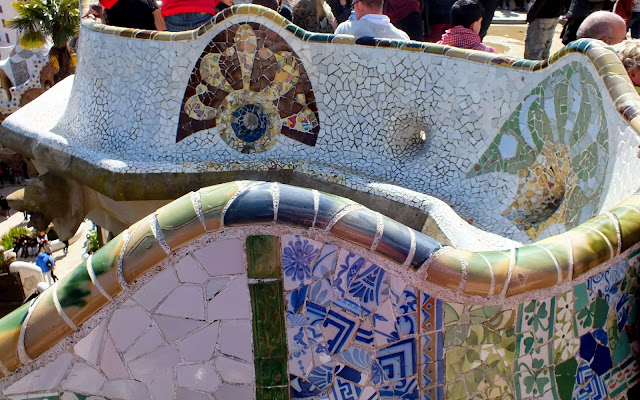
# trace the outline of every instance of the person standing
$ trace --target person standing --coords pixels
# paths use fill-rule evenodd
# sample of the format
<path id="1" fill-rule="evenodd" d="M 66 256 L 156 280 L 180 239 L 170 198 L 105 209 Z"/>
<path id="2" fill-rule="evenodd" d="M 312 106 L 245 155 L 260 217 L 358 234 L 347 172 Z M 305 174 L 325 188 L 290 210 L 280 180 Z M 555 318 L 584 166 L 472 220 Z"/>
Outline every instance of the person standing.
<path id="1" fill-rule="evenodd" d="M 480 30 L 478 33 L 482 40 L 486 36 L 489 26 L 490 26 L 496 10 L 497 8 L 497 0 L 479 0 L 479 3 L 484 7 L 484 13 Z"/>
<path id="2" fill-rule="evenodd" d="M 543 60 L 549 57 L 553 38 L 561 15 L 565 13 L 570 3 L 570 0 L 535 0 L 527 15 L 527 19 L 528 25 L 525 37 L 525 43 L 524 58 L 532 60 Z"/>
<path id="3" fill-rule="evenodd" d="M 561 33 L 562 43 L 565 45 L 577 39 L 577 33 L 578 29 L 587 16 L 602 9 L 604 5 L 604 1 L 576 0 L 571 0 L 571 2 L 567 14 L 567 21 Z"/>
<path id="4" fill-rule="evenodd" d="M 210 21 L 217 12 L 216 7 L 220 0 L 163 0 L 161 8 L 161 13 L 166 25 L 168 31 L 186 31 L 196 29 Z"/>
<path id="5" fill-rule="evenodd" d="M 39 253 L 36 259 L 36 264 L 41 270 L 43 274 L 45 282 L 51 285 L 54 283 L 53 276 L 53 270 L 55 267 L 55 260 L 51 255 L 51 251 L 52 250 L 48 249 L 43 252 Z"/>
<path id="6" fill-rule="evenodd" d="M 383 14 L 389 17 L 390 21 L 394 26 L 407 34 L 411 40 L 420 41 L 424 41 L 424 31 L 423 22 L 421 14 L 420 0 L 385 0 L 383 7 Z"/>

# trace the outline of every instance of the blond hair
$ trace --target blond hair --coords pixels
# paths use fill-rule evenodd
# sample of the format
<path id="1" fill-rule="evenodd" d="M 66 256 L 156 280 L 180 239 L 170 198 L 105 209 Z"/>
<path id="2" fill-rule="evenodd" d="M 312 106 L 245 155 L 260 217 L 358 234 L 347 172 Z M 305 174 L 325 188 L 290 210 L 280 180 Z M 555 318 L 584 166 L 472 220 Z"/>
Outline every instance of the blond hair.
<path id="1" fill-rule="evenodd" d="M 613 46 L 616 52 L 622 63 L 627 71 L 632 71 L 640 68 L 640 39 L 632 39 L 628 40 L 625 40 L 620 43 Z"/>

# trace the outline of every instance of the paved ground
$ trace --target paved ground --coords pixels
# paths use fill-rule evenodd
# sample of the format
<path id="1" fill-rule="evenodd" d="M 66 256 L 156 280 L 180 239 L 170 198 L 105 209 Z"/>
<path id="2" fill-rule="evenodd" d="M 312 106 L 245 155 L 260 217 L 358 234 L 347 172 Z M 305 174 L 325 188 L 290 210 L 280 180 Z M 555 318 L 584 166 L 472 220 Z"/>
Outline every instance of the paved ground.
<path id="1" fill-rule="evenodd" d="M 86 232 L 74 243 L 70 244 L 68 253 L 64 254 L 62 250 L 57 251 L 53 253 L 56 263 L 55 274 L 60 278 L 66 276 L 69 272 L 83 261 L 82 255 L 86 252 Z M 0 217 L 0 237 L 8 232 L 10 228 L 19 225 L 27 226 L 22 213 L 11 210 L 11 214 L 10 218 L 5 220 L 4 217 Z M 23 187 L 18 185 L 12 186 L 0 186 L 0 195 L 6 196 L 11 193 Z M 34 262 L 36 257 L 28 258 L 17 258 L 21 261 Z"/>
<path id="2" fill-rule="evenodd" d="M 524 40 L 527 28 L 526 19 L 526 13 L 519 13 L 508 11 L 496 10 L 493 21 L 483 42 L 495 48 L 499 54 L 505 54 L 513 57 L 522 58 L 524 54 Z M 563 45 L 560 39 L 560 33 L 562 30 L 562 25 L 558 23 L 551 48 L 551 54 L 553 54 L 561 49 Z"/>

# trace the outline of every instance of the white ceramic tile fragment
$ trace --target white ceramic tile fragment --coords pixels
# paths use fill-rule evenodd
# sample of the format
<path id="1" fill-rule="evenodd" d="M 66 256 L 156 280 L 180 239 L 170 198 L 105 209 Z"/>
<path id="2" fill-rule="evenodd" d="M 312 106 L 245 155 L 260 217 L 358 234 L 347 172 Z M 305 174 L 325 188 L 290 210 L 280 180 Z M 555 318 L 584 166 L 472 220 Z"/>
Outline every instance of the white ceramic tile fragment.
<path id="1" fill-rule="evenodd" d="M 148 311 L 152 310 L 170 293 L 179 285 L 178 279 L 172 268 L 166 268 L 166 269 L 158 273 L 151 281 L 146 284 L 133 295 L 133 298 Z"/>
<path id="2" fill-rule="evenodd" d="M 84 359 L 91 364 L 97 366 L 100 353 L 102 349 L 106 325 L 106 321 L 103 321 L 90 331 L 89 334 L 79 341 L 74 347 L 75 354 Z"/>
<path id="3" fill-rule="evenodd" d="M 209 276 L 195 260 L 194 258 L 189 255 L 179 260 L 175 267 L 178 277 L 181 282 L 188 283 L 202 283 L 206 282 Z"/>
<path id="4" fill-rule="evenodd" d="M 153 323 L 147 312 L 141 307 L 134 307 L 132 308 L 118 309 L 113 314 L 109 322 L 108 330 L 117 348 L 121 351 L 126 350 L 135 340 L 141 334 Z"/>
<path id="5" fill-rule="evenodd" d="M 154 313 L 172 316 L 203 320 L 205 319 L 204 300 L 204 295 L 201 287 L 199 286 L 184 284 L 175 289 L 160 305 Z"/>
<path id="6" fill-rule="evenodd" d="M 214 395 L 216 399 L 239 399 L 248 400 L 255 399 L 255 387 L 252 385 L 234 385 L 225 383 L 221 385 Z"/>
<path id="7" fill-rule="evenodd" d="M 54 361 L 49 363 L 42 367 L 30 373 L 4 390 L 3 395 L 44 391 L 54 389 L 58 386 L 70 367 L 73 357 L 71 353 L 63 353 L 57 357 Z"/>
<path id="8" fill-rule="evenodd" d="M 127 362 L 136 358 L 141 355 L 146 354 L 155 349 L 167 344 L 162 335 L 156 326 L 151 326 L 146 332 L 139 337 L 136 341 L 123 355 L 124 360 Z"/>
<path id="9" fill-rule="evenodd" d="M 103 387 L 101 395 L 102 395 L 108 398 L 123 399 L 152 400 L 147 387 L 144 383 L 134 380 L 122 379 L 107 382 Z"/>
<path id="10" fill-rule="evenodd" d="M 206 285 L 206 296 L 207 300 L 210 300 L 217 294 L 230 282 L 231 278 L 229 277 L 214 277 L 209 280 Z"/>
<path id="11" fill-rule="evenodd" d="M 162 374 L 158 376 L 155 380 L 148 385 L 149 390 L 154 400 L 174 400 L 174 377 L 173 370 L 167 370 Z"/>
<path id="12" fill-rule="evenodd" d="M 252 383 L 255 379 L 255 373 L 253 365 L 229 358 L 227 357 L 221 356 L 215 358 L 214 363 L 217 370 L 224 382 L 231 383 L 247 384 Z"/>
<path id="13" fill-rule="evenodd" d="M 245 272 L 245 268 L 243 259 L 244 255 L 244 249 L 243 242 L 238 239 L 228 239 L 219 241 L 212 243 L 205 247 L 194 252 L 193 255 L 211 276 L 231 275 Z"/>
<path id="14" fill-rule="evenodd" d="M 181 355 L 184 361 L 190 362 L 207 361 L 211 359 L 217 345 L 220 328 L 220 322 L 216 321 L 186 337 L 177 343 Z M 237 339 L 238 343 L 248 345 L 243 342 L 243 339 Z"/>
<path id="15" fill-rule="evenodd" d="M 176 392 L 176 398 L 182 400 L 209 400 L 212 398 L 208 394 L 186 388 L 178 388 Z"/>
<path id="16" fill-rule="evenodd" d="M 176 365 L 180 363 L 180 356 L 175 344 L 169 345 L 154 351 L 135 360 L 128 364 L 134 378 L 143 382 L 148 383 L 152 381 L 159 375 L 166 371 L 171 369 Z"/>
<path id="17" fill-rule="evenodd" d="M 108 378 L 113 379 L 129 378 L 129 374 L 114 345 L 111 337 L 107 334 L 105 341 L 101 357 L 100 366 L 101 370 L 105 373 Z"/>
<path id="18" fill-rule="evenodd" d="M 253 333 L 251 320 L 233 320 L 231 321 L 223 321 L 221 326 L 220 351 L 225 354 L 240 358 L 251 363 L 253 360 Z"/>
<path id="19" fill-rule="evenodd" d="M 198 329 L 207 323 L 204 321 L 181 318 L 159 315 L 154 315 L 153 318 L 158 326 L 167 342 L 172 342 Z"/>
<path id="20" fill-rule="evenodd" d="M 177 384 L 181 387 L 197 390 L 210 393 L 214 392 L 219 386 L 221 382 L 219 377 L 212 365 L 206 363 L 202 364 L 181 365 L 176 367 Z"/>
<path id="21" fill-rule="evenodd" d="M 61 387 L 63 390 L 67 390 L 82 393 L 99 394 L 101 386 L 106 382 L 106 378 L 97 370 L 85 363 L 76 363 L 72 368 L 69 374 Z"/>
<path id="22" fill-rule="evenodd" d="M 207 304 L 208 320 L 212 321 L 220 319 L 246 319 L 250 318 L 251 314 L 250 298 L 246 276 L 242 275 L 238 275 L 217 295 Z"/>

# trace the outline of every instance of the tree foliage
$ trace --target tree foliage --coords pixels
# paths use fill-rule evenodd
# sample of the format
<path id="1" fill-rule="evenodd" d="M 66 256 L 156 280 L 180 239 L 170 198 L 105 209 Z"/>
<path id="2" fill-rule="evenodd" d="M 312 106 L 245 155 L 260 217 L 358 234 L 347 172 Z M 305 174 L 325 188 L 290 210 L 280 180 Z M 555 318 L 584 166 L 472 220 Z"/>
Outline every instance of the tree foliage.
<path id="1" fill-rule="evenodd" d="M 68 40 L 76 35 L 80 24 L 79 5 L 78 0 L 28 0 L 14 2 L 13 6 L 19 15 L 5 24 L 10 28 L 19 30 L 23 33 L 18 43 L 25 49 L 36 49 L 42 47 L 45 43 L 47 38 L 51 37 L 54 49 L 66 49 Z"/>

